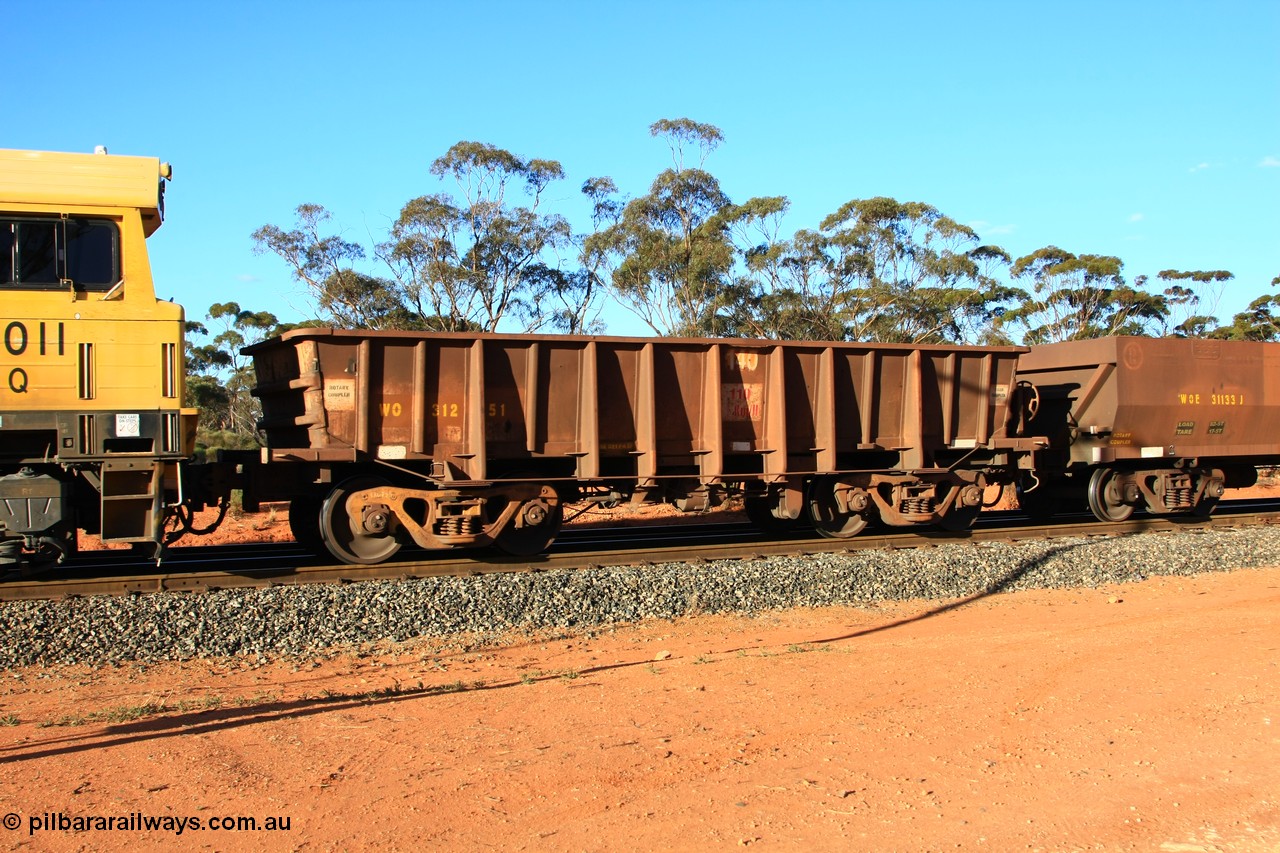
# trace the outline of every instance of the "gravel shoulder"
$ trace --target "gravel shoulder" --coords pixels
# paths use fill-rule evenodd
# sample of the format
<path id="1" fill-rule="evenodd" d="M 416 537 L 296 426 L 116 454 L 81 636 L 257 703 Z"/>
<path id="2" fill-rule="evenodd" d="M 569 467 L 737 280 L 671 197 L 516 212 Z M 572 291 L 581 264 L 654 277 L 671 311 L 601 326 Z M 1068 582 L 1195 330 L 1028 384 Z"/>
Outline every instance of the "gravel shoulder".
<path id="1" fill-rule="evenodd" d="M 15 850 L 219 849 L 232 850 L 478 849 L 593 850 L 761 846 L 781 850 L 1051 850 L 1270 851 L 1280 849 L 1280 584 L 1276 533 L 1254 531 L 900 552 L 857 565 L 755 563 L 702 567 L 703 581 L 683 566 L 589 578 L 538 576 L 546 587 L 438 587 L 421 600 L 369 584 L 340 587 L 307 604 L 234 595 L 207 612 L 182 612 L 207 646 L 175 643 L 175 618 L 87 602 L 50 614 L 24 602 L 0 609 L 8 668 L 0 673 L 0 811 L 18 815 L 18 830 L 0 830 L 0 845 Z M 45 815 L 289 818 L 289 830 L 226 831 L 104 830 L 27 832 Z M 418 639 L 332 649 L 332 643 L 395 636 L 443 594 L 449 606 L 508 619 L 497 634 L 454 620 Z M 20 663 L 15 647 L 74 650 L 98 636 L 108 649 L 123 633 L 138 654 L 109 665 Z"/>
<path id="2" fill-rule="evenodd" d="M 593 630 L 621 623 L 704 614 L 754 614 L 797 607 L 856 605 L 896 600 L 976 598 L 1007 591 L 1123 583 L 1157 575 L 1188 575 L 1225 568 L 1271 566 L 1280 552 L 1280 526 L 1174 534 L 1057 539 L 1019 543 L 960 543 L 928 548 L 709 562 L 343 584 L 221 590 L 203 594 L 171 593 L 0 604 L 0 667 L 168 660 L 225 656 L 277 657 L 324 653 L 335 647 L 427 637 L 460 637 L 482 645 L 510 631 Z"/>

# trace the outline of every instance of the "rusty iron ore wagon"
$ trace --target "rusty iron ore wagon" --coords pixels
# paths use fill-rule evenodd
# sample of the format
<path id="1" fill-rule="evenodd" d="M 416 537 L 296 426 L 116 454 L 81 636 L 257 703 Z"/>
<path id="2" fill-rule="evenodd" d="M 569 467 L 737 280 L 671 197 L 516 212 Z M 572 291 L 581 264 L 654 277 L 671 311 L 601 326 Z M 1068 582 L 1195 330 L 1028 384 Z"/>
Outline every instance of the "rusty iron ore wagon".
<path id="1" fill-rule="evenodd" d="M 245 349 L 253 358 L 266 442 L 259 465 L 246 466 L 246 503 L 289 499 L 296 538 L 350 563 L 387 560 L 410 541 L 429 549 L 494 545 L 513 554 L 535 554 L 555 539 L 566 502 L 669 501 L 684 510 L 700 510 L 738 492 L 752 521 L 769 528 L 807 519 L 825 536 L 852 537 L 871 522 L 966 529 L 978 516 L 985 486 L 1012 484 L 1038 442 L 1023 434 L 1027 418 L 1015 372 L 1023 348 L 524 335 L 376 332 L 300 329 Z"/>
<path id="2" fill-rule="evenodd" d="M 1115 337 L 1036 346 L 1018 360 L 1018 379 L 1037 391 L 1036 412 L 1028 431 L 1046 437 L 1046 449 L 1038 452 L 1034 470 L 1020 483 L 1021 506 L 1034 514 L 1047 515 L 1057 510 L 1085 505 L 1101 520 L 1124 521 L 1138 508 L 1154 514 L 1209 513 L 1226 488 L 1249 486 L 1257 480 L 1257 467 L 1280 465 L 1280 344 L 1196 339 Z"/>

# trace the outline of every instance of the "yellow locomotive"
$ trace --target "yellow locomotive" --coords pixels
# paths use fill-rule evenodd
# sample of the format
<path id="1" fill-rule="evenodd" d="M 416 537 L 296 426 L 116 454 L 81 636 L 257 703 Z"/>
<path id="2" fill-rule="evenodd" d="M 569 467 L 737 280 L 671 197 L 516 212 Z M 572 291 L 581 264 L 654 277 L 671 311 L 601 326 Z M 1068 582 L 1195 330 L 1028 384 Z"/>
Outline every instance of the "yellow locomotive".
<path id="1" fill-rule="evenodd" d="M 166 509 L 183 503 L 181 464 L 193 452 L 196 410 L 183 410 L 183 307 L 156 298 L 144 240 L 161 226 L 169 166 L 153 158 L 110 155 L 101 149 L 92 155 L 0 149 L 0 335 L 0 566 L 60 559 L 75 548 L 77 527 L 99 535 L 105 542 L 130 543 L 160 555 Z"/>

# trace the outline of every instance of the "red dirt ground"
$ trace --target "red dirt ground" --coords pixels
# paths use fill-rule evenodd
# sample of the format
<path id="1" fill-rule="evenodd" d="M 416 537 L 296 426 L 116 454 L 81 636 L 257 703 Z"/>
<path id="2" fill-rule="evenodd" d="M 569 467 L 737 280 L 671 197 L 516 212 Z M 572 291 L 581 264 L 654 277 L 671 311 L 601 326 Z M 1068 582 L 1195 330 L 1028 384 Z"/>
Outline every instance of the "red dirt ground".
<path id="1" fill-rule="evenodd" d="M 924 602 L 738 617 L 698 617 L 619 628 L 596 636 L 517 638 L 477 651 L 426 642 L 304 661 L 204 660 L 160 665 L 13 671 L 0 680 L 0 800 L 19 828 L 0 833 L 9 850 L 266 850 L 479 849 L 562 850 L 761 848 L 779 850 L 1025 850 L 1275 851 L 1280 839 L 1280 568 L 1147 581 L 1124 587 L 1008 594 L 952 606 Z M 88 831 L 28 832 L 43 815 L 289 818 L 289 831 Z"/>

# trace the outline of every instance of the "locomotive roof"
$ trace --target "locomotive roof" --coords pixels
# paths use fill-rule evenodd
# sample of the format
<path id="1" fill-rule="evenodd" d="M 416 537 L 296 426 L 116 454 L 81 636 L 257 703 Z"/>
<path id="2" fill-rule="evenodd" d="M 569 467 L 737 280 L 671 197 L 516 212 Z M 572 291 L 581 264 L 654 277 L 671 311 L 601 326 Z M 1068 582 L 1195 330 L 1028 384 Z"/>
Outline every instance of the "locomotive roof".
<path id="1" fill-rule="evenodd" d="M 158 228 L 163 218 L 163 180 L 171 177 L 171 168 L 154 157 L 125 156 L 102 153 L 87 154 L 0 149 L 0 209 L 17 212 L 45 207 L 63 209 L 120 208 L 137 209 L 142 213 L 148 235 Z"/>

